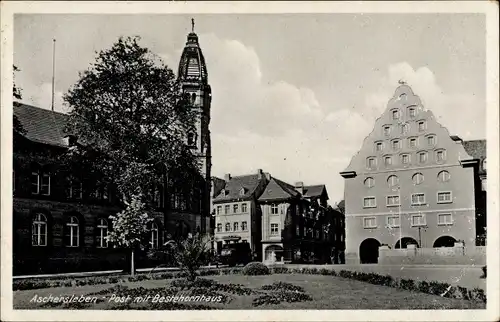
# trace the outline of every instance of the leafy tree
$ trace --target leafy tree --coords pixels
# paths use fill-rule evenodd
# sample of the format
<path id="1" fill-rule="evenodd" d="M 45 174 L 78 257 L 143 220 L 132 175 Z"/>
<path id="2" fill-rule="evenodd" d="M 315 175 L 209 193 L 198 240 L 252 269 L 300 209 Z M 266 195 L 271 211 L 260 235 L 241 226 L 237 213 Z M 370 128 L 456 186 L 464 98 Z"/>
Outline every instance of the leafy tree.
<path id="1" fill-rule="evenodd" d="M 15 114 L 14 116 L 13 114 L 13 128 L 15 133 L 24 134 L 26 133 L 21 123 Z M 21 100 L 22 98 L 21 88 L 17 87 L 15 81 L 14 80 L 13 87 L 13 98 L 17 100 Z M 13 73 L 15 78 L 15 72 L 21 71 L 20 70 L 17 66 L 13 65 Z"/>
<path id="2" fill-rule="evenodd" d="M 71 107 L 66 131 L 77 138 L 78 144 L 68 152 L 69 159 L 87 172 L 99 173 L 104 181 L 114 183 L 119 195 L 129 200 L 133 195 L 142 194 L 145 198 L 153 186 L 162 185 L 166 180 L 165 174 L 176 169 L 176 178 L 182 175 L 188 176 L 198 172 L 198 165 L 196 159 L 186 145 L 184 140 L 187 134 L 194 126 L 194 113 L 188 106 L 188 97 L 183 94 L 174 74 L 161 60 L 147 49 L 140 46 L 138 37 L 121 38 L 108 49 L 100 51 L 88 70 L 80 74 L 80 78 L 64 97 L 65 102 Z"/>
<path id="3" fill-rule="evenodd" d="M 108 233 L 107 240 L 116 245 L 130 250 L 131 254 L 131 275 L 134 276 L 135 272 L 134 253 L 137 248 L 144 245 L 145 235 L 148 230 L 148 225 L 152 220 L 145 210 L 145 206 L 141 199 L 140 194 L 132 197 L 130 203 L 125 200 L 126 208 L 121 212 L 116 215 L 112 215 L 109 217 L 112 221 L 113 226 L 113 230 Z"/>
<path id="4" fill-rule="evenodd" d="M 196 273 L 199 268 L 208 261 L 212 254 L 210 247 L 210 239 L 205 235 L 197 234 L 193 235 L 189 234 L 187 238 L 177 240 L 173 239 L 166 242 L 161 250 L 156 250 L 150 253 L 150 256 L 157 256 L 158 251 L 168 254 L 167 258 L 172 258 L 179 268 L 187 273 L 187 279 L 193 282 L 196 278 Z"/>
<path id="5" fill-rule="evenodd" d="M 338 210 L 343 214 L 345 214 L 345 201 L 343 200 L 341 200 L 337 205 Z"/>

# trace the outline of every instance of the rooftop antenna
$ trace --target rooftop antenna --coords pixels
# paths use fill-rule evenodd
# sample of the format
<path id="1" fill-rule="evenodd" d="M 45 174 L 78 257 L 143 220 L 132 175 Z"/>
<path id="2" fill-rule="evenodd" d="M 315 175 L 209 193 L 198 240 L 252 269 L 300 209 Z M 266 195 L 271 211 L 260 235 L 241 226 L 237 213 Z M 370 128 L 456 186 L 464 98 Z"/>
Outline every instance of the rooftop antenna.
<path id="1" fill-rule="evenodd" d="M 194 33 L 194 29 L 195 23 L 194 18 L 191 18 L 192 30 L 193 34 Z"/>
<path id="2" fill-rule="evenodd" d="M 51 101 L 51 110 L 54 111 L 54 101 L 55 83 L 55 51 L 56 39 L 53 39 L 53 58 L 52 80 L 52 91 L 51 96 L 52 94 Z"/>

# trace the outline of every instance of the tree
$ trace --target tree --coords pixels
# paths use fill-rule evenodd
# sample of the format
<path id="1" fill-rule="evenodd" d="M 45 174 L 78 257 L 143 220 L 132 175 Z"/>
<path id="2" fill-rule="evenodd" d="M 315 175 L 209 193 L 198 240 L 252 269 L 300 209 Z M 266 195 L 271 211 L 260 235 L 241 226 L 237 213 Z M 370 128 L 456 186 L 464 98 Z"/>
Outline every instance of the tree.
<path id="1" fill-rule="evenodd" d="M 345 201 L 343 200 L 341 200 L 337 205 L 338 210 L 343 214 L 345 214 Z"/>
<path id="2" fill-rule="evenodd" d="M 25 130 L 16 115 L 13 115 L 13 125 L 14 133 L 25 134 Z M 13 87 L 13 98 L 17 100 L 21 100 L 22 99 L 22 95 L 21 88 L 17 87 L 15 81 L 14 80 Z M 15 79 L 15 73 L 21 70 L 17 67 L 18 66 L 13 65 L 13 76 Z"/>
<path id="3" fill-rule="evenodd" d="M 194 125 L 194 115 L 188 104 L 188 97 L 183 94 L 174 74 L 159 58 L 138 44 L 139 37 L 120 39 L 109 49 L 100 51 L 95 61 L 88 70 L 80 74 L 80 78 L 64 97 L 65 102 L 71 107 L 66 133 L 76 136 L 78 144 L 68 152 L 69 159 L 86 171 L 98 173 L 104 181 L 113 183 L 116 187 L 118 194 L 127 199 L 140 194 L 146 197 L 152 187 L 165 184 L 167 172 L 176 169 L 178 175 L 188 175 L 199 172 L 197 161 L 185 143 L 185 138 Z"/>
<path id="4" fill-rule="evenodd" d="M 196 278 L 196 271 L 211 257 L 210 240 L 207 236 L 199 234 L 191 235 L 184 239 L 170 240 L 165 243 L 162 250 L 156 251 L 155 250 L 150 253 L 150 256 L 157 256 L 157 252 L 163 252 L 169 255 L 167 258 L 172 258 L 179 268 L 187 273 L 187 277 L 188 281 L 194 281 Z"/>
<path id="5" fill-rule="evenodd" d="M 145 210 L 145 205 L 142 203 L 140 194 L 132 197 L 130 203 L 125 200 L 126 208 L 121 212 L 116 215 L 112 215 L 109 217 L 112 221 L 113 226 L 113 230 L 108 233 L 107 240 L 117 246 L 123 247 L 130 250 L 131 254 L 131 275 L 135 276 L 135 269 L 134 254 L 136 249 L 142 245 L 144 245 L 145 235 L 148 230 L 148 225 L 152 220 Z"/>

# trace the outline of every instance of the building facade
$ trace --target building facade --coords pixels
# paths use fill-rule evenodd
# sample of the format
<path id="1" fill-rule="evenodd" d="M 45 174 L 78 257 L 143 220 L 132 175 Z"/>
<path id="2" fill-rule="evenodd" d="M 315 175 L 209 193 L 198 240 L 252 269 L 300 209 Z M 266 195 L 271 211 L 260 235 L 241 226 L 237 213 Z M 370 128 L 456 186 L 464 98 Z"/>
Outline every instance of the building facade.
<path id="1" fill-rule="evenodd" d="M 256 174 L 239 176 L 232 177 L 230 174 L 226 174 L 224 180 L 225 184 L 218 194 L 213 200 L 213 206 L 215 213 L 215 230 L 214 235 L 215 249 L 219 254 L 223 245 L 231 243 L 244 242 L 249 243 L 255 260 L 261 260 L 261 254 L 260 250 L 261 240 L 261 210 L 258 204 L 258 198 L 262 193 L 271 176 L 259 169 Z"/>
<path id="2" fill-rule="evenodd" d="M 61 161 L 68 148 L 72 146 L 77 138 L 63 135 L 68 115 L 15 102 L 13 112 L 25 131 L 14 133 L 13 156 L 13 246 L 14 274 L 42 273 L 127 268 L 127 253 L 119 249 L 111 248 L 105 240 L 108 231 L 112 228 L 109 216 L 120 211 L 123 205 L 112 183 L 106 183 L 96 178 L 65 168 Z M 179 64 L 179 78 L 183 91 L 188 92 L 192 100 L 188 108 L 196 109 L 196 130 L 188 135 L 186 141 L 194 149 L 202 164 L 201 177 L 192 178 L 189 184 L 176 182 L 175 175 L 167 175 L 163 185 L 154 189 L 148 199 L 151 214 L 155 221 L 150 224 L 149 240 L 151 249 L 158 247 L 170 236 L 184 236 L 191 232 L 208 232 L 210 221 L 210 186 L 211 158 L 209 125 L 210 115 L 211 89 L 207 79 L 207 71 L 196 33 L 190 33 Z M 137 254 L 138 267 L 152 265 L 143 254 Z"/>
<path id="3" fill-rule="evenodd" d="M 309 186 L 304 186 L 302 182 L 298 182 L 293 186 L 276 178 L 271 178 L 264 191 L 258 200 L 262 211 L 262 253 L 264 262 L 286 262 L 339 263 L 343 261 L 344 240 L 343 215 L 327 205 L 328 197 L 325 185 Z"/>
<path id="4" fill-rule="evenodd" d="M 424 109 L 420 100 L 408 85 L 404 84 L 397 88 L 384 113 L 376 120 L 373 131 L 364 139 L 361 149 L 353 156 L 349 165 L 341 174 L 345 179 L 346 247 L 346 256 L 349 262 L 357 262 L 366 263 L 377 262 L 379 246 L 386 245 L 392 248 L 405 248 L 410 243 L 424 248 L 453 246 L 455 241 L 463 241 L 467 247 L 476 245 L 483 228 L 475 226 L 485 226 L 485 210 L 481 200 L 482 192 L 480 175 L 485 177 L 483 157 L 469 153 L 472 146 L 455 136 L 450 136 L 448 130 L 438 123 L 431 111 Z M 480 141 L 479 145 L 483 147 L 485 157 L 485 141 Z"/>

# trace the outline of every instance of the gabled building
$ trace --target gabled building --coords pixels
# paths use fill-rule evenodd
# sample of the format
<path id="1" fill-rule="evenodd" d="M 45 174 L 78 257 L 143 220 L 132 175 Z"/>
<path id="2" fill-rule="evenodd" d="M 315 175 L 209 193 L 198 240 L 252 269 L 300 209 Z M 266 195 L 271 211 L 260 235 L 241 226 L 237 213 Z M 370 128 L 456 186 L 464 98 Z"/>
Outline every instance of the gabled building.
<path id="1" fill-rule="evenodd" d="M 485 141 L 463 142 L 459 137 L 451 136 L 446 128 L 439 124 L 430 110 L 425 110 L 419 98 L 408 85 L 401 85 L 396 90 L 385 111 L 376 121 L 372 132 L 364 139 L 361 149 L 353 156 L 349 165 L 341 174 L 345 179 L 346 247 L 346 256 L 349 262 L 360 262 L 364 263 L 377 262 L 379 246 L 386 245 L 392 248 L 405 248 L 409 244 L 427 248 L 453 246 L 456 241 L 463 241 L 466 247 L 476 245 L 485 227 L 485 200 L 481 201 L 482 192 L 481 181 L 485 182 Z"/>
<path id="2" fill-rule="evenodd" d="M 254 255 L 255 260 L 261 260 L 260 250 L 261 240 L 261 210 L 257 203 L 258 198 L 269 181 L 270 175 L 259 169 L 256 174 L 239 176 L 231 176 L 231 174 L 226 174 L 224 179 L 225 185 L 213 199 L 213 207 L 215 211 L 215 230 L 214 234 L 215 246 L 216 251 L 220 253 L 223 244 L 242 242 L 248 242 Z"/>
<path id="3" fill-rule="evenodd" d="M 293 262 L 313 262 L 324 263 L 332 261 L 337 264 L 340 258 L 339 253 L 343 251 L 342 243 L 344 235 L 341 228 L 343 223 L 343 215 L 327 205 L 328 196 L 325 185 L 309 186 L 304 186 L 302 182 L 298 182 L 293 186 L 276 178 L 271 178 L 264 191 L 258 200 L 262 211 L 262 251 L 264 261 Z"/>

